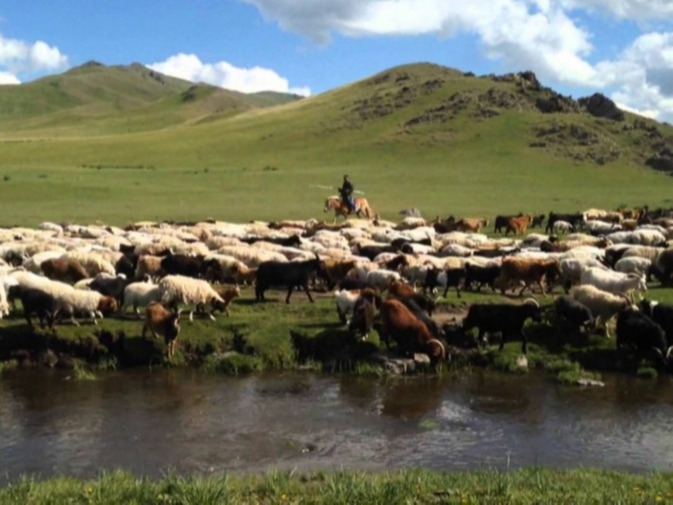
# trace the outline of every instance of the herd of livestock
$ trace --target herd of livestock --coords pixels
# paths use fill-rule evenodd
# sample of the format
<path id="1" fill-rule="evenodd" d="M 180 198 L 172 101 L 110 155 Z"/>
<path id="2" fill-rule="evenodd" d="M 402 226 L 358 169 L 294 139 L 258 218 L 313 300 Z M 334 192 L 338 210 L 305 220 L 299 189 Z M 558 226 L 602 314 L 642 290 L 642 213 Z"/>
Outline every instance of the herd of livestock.
<path id="1" fill-rule="evenodd" d="M 382 342 L 403 354 L 426 353 L 434 360 L 446 359 L 447 347 L 476 328 L 479 344 L 488 335 L 499 334 L 501 346 L 508 339 L 522 340 L 522 352 L 526 352 L 525 322 L 548 320 L 564 335 L 581 335 L 602 329 L 607 335 L 616 318 L 617 345 L 667 362 L 673 342 L 673 306 L 643 298 L 648 283 L 670 284 L 673 279 L 673 218 L 667 211 L 643 209 L 612 211 L 593 209 L 567 214 L 496 216 L 491 232 L 489 220 L 478 218 L 424 220 L 419 217 L 406 217 L 400 222 L 354 219 L 331 225 L 316 220 L 238 223 L 223 222 L 171 223 L 139 222 L 122 229 L 112 226 L 42 223 L 36 228 L 0 228 L 0 317 L 22 312 L 32 329 L 32 316 L 37 316 L 41 325 L 52 327 L 68 318 L 76 325 L 80 316 L 92 319 L 144 308 L 143 336 L 148 332 L 165 337 L 169 358 L 175 350 L 181 312 L 188 309 L 190 321 L 196 313 L 213 319 L 217 310 L 228 314 L 232 301 L 240 295 L 240 286 L 254 286 L 255 300 L 263 302 L 268 288 L 286 289 L 285 303 L 289 303 L 294 290 L 302 290 L 312 302 L 311 289 L 333 292 L 339 318 L 353 338 L 364 338 L 375 328 Z M 459 298 L 462 291 L 492 291 L 505 297 L 497 302 L 472 303 L 460 323 L 440 325 L 433 318 L 438 294 L 448 297 L 453 290 Z M 532 297 L 554 292 L 558 293 L 550 309 L 543 307 Z"/>

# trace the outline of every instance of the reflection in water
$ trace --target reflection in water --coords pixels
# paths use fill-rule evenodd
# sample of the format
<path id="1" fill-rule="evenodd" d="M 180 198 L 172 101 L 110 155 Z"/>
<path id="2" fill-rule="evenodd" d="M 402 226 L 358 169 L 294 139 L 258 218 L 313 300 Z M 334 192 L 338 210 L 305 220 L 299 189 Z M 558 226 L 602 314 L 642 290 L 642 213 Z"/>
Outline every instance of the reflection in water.
<path id="1" fill-rule="evenodd" d="M 205 473 L 215 471 L 259 471 L 271 468 L 325 469 L 342 467 L 381 470 L 399 467 L 419 466 L 439 470 L 532 465 L 593 466 L 633 470 L 671 470 L 673 463 L 673 439 L 668 432 L 673 410 L 673 385 L 668 377 L 646 382 L 622 376 L 607 377 L 606 388 L 582 389 L 560 386 L 544 375 L 509 376 L 478 371 L 456 377 L 372 378 L 302 374 L 280 374 L 242 378 L 210 376 L 183 370 L 114 372 L 91 382 L 70 381 L 62 372 L 19 371 L 4 375 L 0 387 L 0 479 L 14 478 L 23 473 L 93 475 L 102 468 L 122 468 L 143 475 L 159 475 L 168 468 L 187 473 Z"/>

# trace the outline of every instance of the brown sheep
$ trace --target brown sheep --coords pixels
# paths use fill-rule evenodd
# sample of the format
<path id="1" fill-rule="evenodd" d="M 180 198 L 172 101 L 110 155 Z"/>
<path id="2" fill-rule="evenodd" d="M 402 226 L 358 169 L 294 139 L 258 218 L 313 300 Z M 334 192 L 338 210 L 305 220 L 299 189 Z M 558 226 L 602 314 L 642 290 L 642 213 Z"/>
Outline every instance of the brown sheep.
<path id="1" fill-rule="evenodd" d="M 59 258 L 46 260 L 41 263 L 40 267 L 45 275 L 50 279 L 73 284 L 88 277 L 86 270 L 77 260 L 64 258 Z"/>
<path id="2" fill-rule="evenodd" d="M 145 338 L 148 328 L 156 339 L 159 335 L 163 335 L 167 350 L 167 356 L 170 360 L 175 352 L 177 345 L 177 338 L 180 330 L 179 319 L 179 313 L 168 310 L 158 302 L 151 302 L 146 309 L 146 319 L 142 331 L 142 338 Z"/>
<path id="3" fill-rule="evenodd" d="M 163 273 L 161 266 L 162 256 L 155 256 L 145 254 L 147 255 L 142 255 L 138 258 L 135 275 L 136 278 L 141 278 L 145 275 L 149 275 L 151 279 L 156 281 Z"/>
<path id="4" fill-rule="evenodd" d="M 512 258 L 505 258 L 502 263 L 499 282 L 501 293 L 504 295 L 511 283 L 522 281 L 524 284 L 519 293 L 521 297 L 526 288 L 530 289 L 532 284 L 537 283 L 543 295 L 546 295 L 544 284 L 545 279 L 550 286 L 560 275 L 560 266 L 558 261 L 554 259 Z"/>

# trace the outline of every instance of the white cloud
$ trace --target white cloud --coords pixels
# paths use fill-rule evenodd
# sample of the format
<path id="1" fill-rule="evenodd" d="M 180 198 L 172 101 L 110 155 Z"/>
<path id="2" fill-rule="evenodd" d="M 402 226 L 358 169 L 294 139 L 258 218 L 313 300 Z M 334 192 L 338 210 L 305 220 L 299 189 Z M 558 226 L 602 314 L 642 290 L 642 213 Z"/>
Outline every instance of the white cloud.
<path id="1" fill-rule="evenodd" d="M 14 74 L 7 72 L 0 71 L 0 85 L 13 85 L 20 84 L 21 82 Z"/>
<path id="2" fill-rule="evenodd" d="M 670 29 L 673 17 L 673 0 L 470 0 L 462 2 L 450 0 L 331 0 L 327 2 L 312 0 L 240 0 L 258 7 L 266 19 L 276 22 L 283 28 L 303 35 L 320 44 L 328 43 L 333 32 L 351 37 L 432 35 L 449 38 L 461 34 L 476 35 L 487 58 L 500 61 L 511 71 L 530 69 L 545 83 L 575 87 L 585 93 L 590 89 L 601 91 L 628 108 L 669 121 L 673 121 L 673 33 L 644 33 L 613 59 L 599 62 L 590 61 L 593 53 L 591 24 L 585 25 L 574 16 L 579 13 L 595 16 L 592 21 L 599 22 L 600 17 L 634 21 L 642 28 L 645 22 Z"/>
<path id="3" fill-rule="evenodd" d="M 279 75 L 273 70 L 256 66 L 251 68 L 238 68 L 225 61 L 214 63 L 203 63 L 196 55 L 182 53 L 169 57 L 166 61 L 148 65 L 148 67 L 165 74 L 194 82 L 203 82 L 224 88 L 247 93 L 262 91 L 273 91 L 296 94 L 306 96 L 311 94 L 309 87 L 290 87 L 287 79 Z"/>
<path id="4" fill-rule="evenodd" d="M 605 11 L 620 19 L 625 19 L 637 21 L 655 20 L 662 20 L 669 18 L 673 15 L 673 3 L 669 0 L 559 0 L 559 5 L 565 9 L 578 9 L 590 11 Z"/>
<path id="5" fill-rule="evenodd" d="M 604 61 L 597 64 L 596 69 L 602 77 L 603 85 L 617 90 L 611 95 L 617 101 L 623 104 L 630 109 L 645 111 L 660 120 L 673 122 L 673 33 L 649 33 L 639 37 L 613 61 Z"/>
<path id="6" fill-rule="evenodd" d="M 68 62 L 67 56 L 63 55 L 57 47 L 48 45 L 46 42 L 40 41 L 30 44 L 20 40 L 4 38 L 0 34 L 0 66 L 5 67 L 10 73 L 33 72 L 37 72 L 45 70 L 55 70 L 66 67 Z"/>
<path id="7" fill-rule="evenodd" d="M 282 27 L 305 35 L 318 43 L 328 43 L 332 32 L 338 32 L 350 37 L 392 35 L 434 35 L 448 37 L 462 33 L 477 34 L 487 55 L 494 59 L 502 59 L 513 68 L 522 69 L 533 68 L 542 78 L 570 84 L 586 84 L 596 79 L 593 70 L 584 58 L 591 52 L 590 34 L 573 22 L 565 12 L 547 0 L 471 0 L 464 2 L 441 0 L 334 0 L 322 3 L 319 10 L 314 0 L 243 0 L 257 6 L 268 19 L 276 20 Z"/>

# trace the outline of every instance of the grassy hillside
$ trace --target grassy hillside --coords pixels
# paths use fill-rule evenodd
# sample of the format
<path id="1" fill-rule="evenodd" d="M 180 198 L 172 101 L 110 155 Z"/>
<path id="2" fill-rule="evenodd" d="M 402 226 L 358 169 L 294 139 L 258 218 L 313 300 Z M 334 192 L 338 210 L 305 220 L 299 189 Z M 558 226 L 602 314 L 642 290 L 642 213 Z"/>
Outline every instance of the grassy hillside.
<path id="1" fill-rule="evenodd" d="M 263 109 L 242 105 L 235 111 L 236 95 L 206 86 L 190 87 L 145 106 L 85 120 L 59 119 L 52 127 L 43 116 L 17 115 L 17 127 L 0 126 L 0 207 L 5 222 L 34 224 L 42 220 L 100 220 L 118 224 L 140 219 L 201 219 L 207 217 L 236 220 L 321 217 L 323 198 L 332 192 L 314 186 L 338 184 L 346 171 L 383 217 L 394 217 L 401 208 L 415 205 L 427 215 L 486 215 L 522 211 L 576 210 L 581 207 L 631 205 L 669 206 L 673 179 L 646 166 L 644 161 L 672 143 L 673 128 L 627 114 L 623 121 L 594 117 L 578 104 L 538 85 L 530 76 L 476 77 L 436 65 L 416 64 L 391 69 L 364 80 L 312 97 Z M 562 112 L 542 113 L 540 107 L 551 102 Z M 195 96 L 185 101 L 185 93 Z"/>

